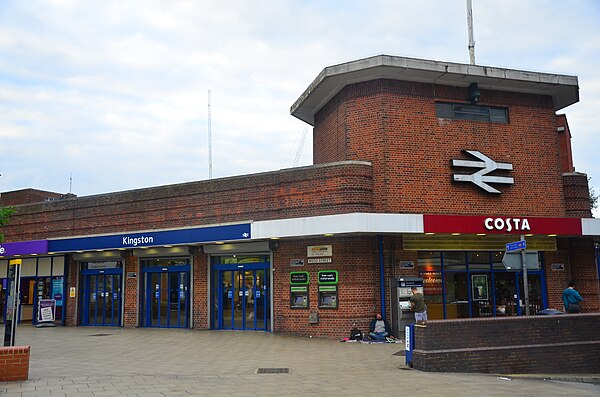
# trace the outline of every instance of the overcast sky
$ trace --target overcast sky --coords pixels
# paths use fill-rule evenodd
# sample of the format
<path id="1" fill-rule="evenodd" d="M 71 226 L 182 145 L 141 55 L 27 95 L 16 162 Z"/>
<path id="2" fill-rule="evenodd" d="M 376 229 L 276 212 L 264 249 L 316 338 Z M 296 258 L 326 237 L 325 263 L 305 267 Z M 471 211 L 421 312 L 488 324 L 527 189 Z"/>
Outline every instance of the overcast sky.
<path id="1" fill-rule="evenodd" d="M 211 89 L 212 178 L 276 170 L 312 164 L 311 127 L 290 115 L 290 107 L 324 67 L 380 54 L 469 63 L 465 0 L 367 0 L 362 1 L 270 0 L 238 1 L 76 0 L 0 0 L 0 191 L 34 188 L 82 196 L 145 187 L 208 179 L 208 93 Z M 596 193 L 600 193 L 600 164 L 596 138 L 600 129 L 600 1 L 575 1 L 473 0 L 476 64 L 578 76 L 580 89 L 580 102 L 565 109 L 571 130 L 575 170 L 589 174 Z M 308 127 L 306 142 L 301 146 L 301 137 Z"/>

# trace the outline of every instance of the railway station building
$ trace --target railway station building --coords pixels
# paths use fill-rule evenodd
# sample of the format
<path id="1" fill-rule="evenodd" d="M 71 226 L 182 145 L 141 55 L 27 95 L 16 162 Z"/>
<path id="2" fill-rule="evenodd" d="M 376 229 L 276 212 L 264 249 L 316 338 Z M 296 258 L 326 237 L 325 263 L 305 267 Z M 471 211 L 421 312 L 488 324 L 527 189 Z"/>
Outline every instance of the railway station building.
<path id="1" fill-rule="evenodd" d="M 81 197 L 30 189 L 1 193 L 0 205 L 16 208 L 9 224 L 0 229 L 6 238 L 0 246 L 0 319 L 5 317 L 10 261 L 21 261 L 21 322 L 39 322 L 41 301 L 54 301 L 54 323 L 67 326 L 104 326 L 262 331 L 329 337 L 347 336 L 353 326 L 364 329 L 377 312 L 391 320 L 398 311 L 398 281 L 409 277 L 421 279 L 430 319 L 444 319 L 526 315 L 548 308 L 562 309 L 561 292 L 572 279 L 583 297 L 582 312 L 600 312 L 599 256 L 600 220 L 592 218 L 587 175 L 574 169 L 569 125 L 563 109 L 579 101 L 578 77 L 382 55 L 324 68 L 291 107 L 291 114 L 313 127 L 313 165 L 259 173 Z M 506 244 L 523 240 L 535 263 L 527 263 L 529 306 L 525 308 L 523 270 L 505 266 Z"/>

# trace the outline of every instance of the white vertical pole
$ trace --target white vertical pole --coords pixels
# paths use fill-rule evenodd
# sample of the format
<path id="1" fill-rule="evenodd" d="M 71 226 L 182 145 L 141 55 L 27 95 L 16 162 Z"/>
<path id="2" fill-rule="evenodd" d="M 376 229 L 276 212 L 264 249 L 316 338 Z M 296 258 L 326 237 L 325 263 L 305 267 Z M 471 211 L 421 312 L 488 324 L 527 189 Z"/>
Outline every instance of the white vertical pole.
<path id="1" fill-rule="evenodd" d="M 211 121 L 211 90 L 208 90 L 208 152 L 209 174 L 209 179 L 212 179 L 212 142 Z"/>
<path id="2" fill-rule="evenodd" d="M 470 58 L 470 64 L 475 65 L 475 45 L 473 31 L 473 25 L 472 4 L 472 0 L 466 0 L 467 6 L 467 16 L 468 28 L 469 44 L 468 46 Z"/>

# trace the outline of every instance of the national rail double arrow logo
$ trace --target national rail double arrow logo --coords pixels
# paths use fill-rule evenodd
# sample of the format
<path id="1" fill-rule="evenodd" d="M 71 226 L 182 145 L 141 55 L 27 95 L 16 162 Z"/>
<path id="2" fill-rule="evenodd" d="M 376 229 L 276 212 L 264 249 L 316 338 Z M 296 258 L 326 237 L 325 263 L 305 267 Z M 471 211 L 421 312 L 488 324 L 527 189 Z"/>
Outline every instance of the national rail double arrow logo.
<path id="1" fill-rule="evenodd" d="M 515 180 L 511 177 L 491 176 L 487 174 L 497 170 L 513 170 L 512 164 L 508 163 L 498 163 L 478 151 L 464 150 L 464 152 L 482 161 L 456 160 L 452 160 L 452 166 L 455 167 L 478 168 L 479 170 L 471 174 L 452 174 L 453 181 L 462 182 L 470 182 L 490 193 L 500 194 L 500 191 L 489 185 L 489 183 L 500 184 L 513 184 Z"/>

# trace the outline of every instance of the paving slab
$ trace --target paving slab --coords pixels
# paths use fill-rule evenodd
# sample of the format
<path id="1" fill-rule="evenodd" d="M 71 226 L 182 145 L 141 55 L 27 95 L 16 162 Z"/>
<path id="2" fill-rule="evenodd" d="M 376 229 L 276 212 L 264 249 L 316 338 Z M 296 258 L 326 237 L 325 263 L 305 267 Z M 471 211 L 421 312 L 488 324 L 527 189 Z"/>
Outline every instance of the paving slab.
<path id="1" fill-rule="evenodd" d="M 39 328 L 24 326 L 17 329 L 17 345 L 32 345 L 29 381 L 0 383 L 0 395 L 5 396 L 237 396 L 368 396 L 374 393 L 395 396 L 405 396 L 600 396 L 600 385 L 569 380 L 594 379 L 594 374 L 565 374 L 545 379 L 543 375 L 503 375 L 425 372 L 409 369 L 404 365 L 403 344 L 386 343 L 382 344 L 344 343 L 328 339 L 301 337 L 261 332 L 235 331 L 205 331 L 170 329 L 138 329 L 106 327 L 67 327 Z M 288 369 L 287 373 L 259 373 L 259 369 Z"/>

